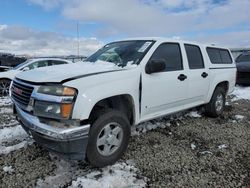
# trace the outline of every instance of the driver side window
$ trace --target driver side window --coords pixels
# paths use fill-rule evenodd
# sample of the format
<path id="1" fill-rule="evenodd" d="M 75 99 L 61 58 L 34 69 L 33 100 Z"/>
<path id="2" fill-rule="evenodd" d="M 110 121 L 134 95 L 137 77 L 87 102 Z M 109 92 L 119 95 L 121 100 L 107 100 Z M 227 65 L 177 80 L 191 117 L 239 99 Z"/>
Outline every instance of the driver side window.
<path id="1" fill-rule="evenodd" d="M 177 43 L 163 43 L 157 48 L 151 57 L 150 60 L 165 60 L 166 64 L 166 67 L 164 71 L 174 71 L 183 70 L 183 65 L 181 52 L 180 45 Z"/>

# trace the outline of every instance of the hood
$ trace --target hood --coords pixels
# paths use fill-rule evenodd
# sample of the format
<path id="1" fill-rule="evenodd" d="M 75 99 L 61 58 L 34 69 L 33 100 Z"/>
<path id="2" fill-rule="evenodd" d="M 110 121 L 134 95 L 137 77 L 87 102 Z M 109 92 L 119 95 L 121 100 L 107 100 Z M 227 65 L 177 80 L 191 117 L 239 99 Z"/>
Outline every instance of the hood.
<path id="1" fill-rule="evenodd" d="M 237 69 L 238 71 L 243 72 L 250 72 L 250 62 L 238 62 L 237 64 L 236 62 Z"/>
<path id="2" fill-rule="evenodd" d="M 20 79 L 32 82 L 42 83 L 43 82 L 63 82 L 75 79 L 82 77 L 87 76 L 104 73 L 107 72 L 120 71 L 126 69 L 117 66 L 113 63 L 106 62 L 100 61 L 98 61 L 94 63 L 88 62 L 77 62 L 79 63 L 61 65 L 53 66 L 42 68 L 38 68 L 30 71 L 26 71 L 19 74 L 16 77 Z"/>
<path id="3" fill-rule="evenodd" d="M 0 78 L 14 79 L 14 77 L 17 76 L 15 75 L 21 71 L 15 70 L 10 69 L 10 70 L 4 72 L 0 72 Z"/>

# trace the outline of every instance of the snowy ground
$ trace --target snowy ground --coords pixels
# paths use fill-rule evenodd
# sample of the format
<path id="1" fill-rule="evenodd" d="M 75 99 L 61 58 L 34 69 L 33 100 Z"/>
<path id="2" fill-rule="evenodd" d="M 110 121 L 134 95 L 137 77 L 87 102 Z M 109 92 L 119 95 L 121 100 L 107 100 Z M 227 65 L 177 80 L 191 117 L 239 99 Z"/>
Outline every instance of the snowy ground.
<path id="1" fill-rule="evenodd" d="M 211 119 L 204 117 L 200 111 L 196 109 L 183 114 L 178 114 L 169 118 L 163 118 L 144 123 L 132 128 L 132 136 L 131 143 L 127 152 L 123 159 L 118 162 L 114 165 L 100 169 L 93 168 L 83 163 L 74 163 L 61 160 L 45 151 L 34 143 L 23 130 L 15 118 L 11 113 L 11 103 L 9 99 L 3 98 L 0 99 L 0 187 L 16 187 L 20 186 L 41 187 L 115 187 L 132 187 L 161 186 L 176 187 L 180 186 L 189 187 L 201 187 L 205 185 L 213 187 L 216 185 L 231 187 L 250 185 L 249 172 L 250 166 L 244 163 L 250 160 L 248 153 L 246 150 L 249 137 L 250 115 L 250 93 L 250 87 L 237 87 L 231 97 L 234 102 L 232 106 L 229 102 L 227 106 L 228 110 L 223 118 Z M 221 125 L 224 129 L 219 129 Z M 210 172 L 211 168 L 216 168 Z"/>
<path id="2" fill-rule="evenodd" d="M 233 99 L 233 101 L 239 100 L 241 99 L 250 100 L 250 87 L 243 87 L 240 86 L 236 87 L 233 93 L 231 94 L 235 96 Z"/>

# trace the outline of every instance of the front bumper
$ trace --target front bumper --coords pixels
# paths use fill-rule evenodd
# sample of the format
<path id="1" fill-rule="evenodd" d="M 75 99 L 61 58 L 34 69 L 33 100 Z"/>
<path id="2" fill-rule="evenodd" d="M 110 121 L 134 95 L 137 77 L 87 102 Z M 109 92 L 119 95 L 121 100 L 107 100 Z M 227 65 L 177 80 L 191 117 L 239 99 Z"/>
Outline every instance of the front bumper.
<path id="1" fill-rule="evenodd" d="M 15 109 L 20 122 L 21 122 L 22 126 L 28 134 L 32 135 L 37 144 L 64 158 L 75 160 L 85 160 L 86 151 L 88 140 L 88 136 L 90 125 L 85 125 L 77 127 L 63 128 L 53 127 L 50 125 L 45 124 L 40 122 L 38 118 L 28 113 L 27 113 L 17 106 L 15 106 Z"/>

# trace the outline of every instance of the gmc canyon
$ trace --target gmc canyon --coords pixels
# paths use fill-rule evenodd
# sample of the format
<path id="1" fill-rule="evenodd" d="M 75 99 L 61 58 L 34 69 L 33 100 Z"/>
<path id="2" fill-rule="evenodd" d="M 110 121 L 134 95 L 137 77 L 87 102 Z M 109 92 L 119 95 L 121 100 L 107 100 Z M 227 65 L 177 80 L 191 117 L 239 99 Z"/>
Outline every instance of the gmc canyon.
<path id="1" fill-rule="evenodd" d="M 38 144 L 59 155 L 75 160 L 88 160 L 92 165 L 100 167 L 112 164 L 122 156 L 128 146 L 131 126 L 156 118 L 198 106 L 204 105 L 206 115 L 217 118 L 223 112 L 227 94 L 233 91 L 235 85 L 236 73 L 235 63 L 229 50 L 222 47 L 203 45 L 197 43 L 159 38 L 137 38 L 114 42 L 106 45 L 85 60 L 87 62 L 37 69 L 21 73 L 16 76 L 11 85 L 10 94 L 14 104 L 14 112 L 24 128 Z"/>

